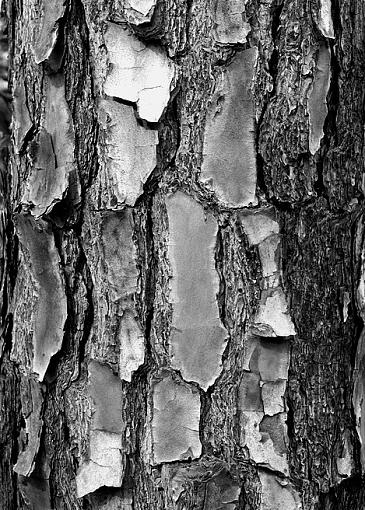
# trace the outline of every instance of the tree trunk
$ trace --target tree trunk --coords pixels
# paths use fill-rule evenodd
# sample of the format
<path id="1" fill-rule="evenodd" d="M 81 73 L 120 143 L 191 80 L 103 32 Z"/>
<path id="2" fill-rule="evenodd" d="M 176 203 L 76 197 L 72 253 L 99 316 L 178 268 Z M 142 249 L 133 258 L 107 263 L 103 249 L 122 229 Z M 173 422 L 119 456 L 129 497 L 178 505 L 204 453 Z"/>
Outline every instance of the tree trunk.
<path id="1" fill-rule="evenodd" d="M 365 7 L 363 0 L 6 0 L 2 7 L 3 40 L 7 33 L 9 50 L 9 89 L 13 104 L 10 136 L 6 90 L 1 91 L 1 273 L 0 505 L 2 509 L 207 510 L 360 510 L 364 508 L 365 427 L 362 417 L 365 369 L 365 337 L 362 333 L 365 313 L 364 145 Z"/>

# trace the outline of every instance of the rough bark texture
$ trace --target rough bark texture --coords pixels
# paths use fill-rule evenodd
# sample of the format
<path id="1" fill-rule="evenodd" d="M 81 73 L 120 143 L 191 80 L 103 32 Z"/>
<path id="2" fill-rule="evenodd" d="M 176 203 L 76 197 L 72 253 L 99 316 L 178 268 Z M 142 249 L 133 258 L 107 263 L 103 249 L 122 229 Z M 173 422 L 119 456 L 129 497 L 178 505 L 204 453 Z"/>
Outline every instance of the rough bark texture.
<path id="1" fill-rule="evenodd" d="M 365 286 L 364 161 L 365 5 L 363 0 L 4 0 L 1 7 L 0 174 L 0 282 L 1 298 L 0 353 L 0 507 L 5 510 L 222 510 L 362 510 L 365 505 L 365 382 Z M 6 76 L 7 43 L 9 48 L 9 72 Z"/>

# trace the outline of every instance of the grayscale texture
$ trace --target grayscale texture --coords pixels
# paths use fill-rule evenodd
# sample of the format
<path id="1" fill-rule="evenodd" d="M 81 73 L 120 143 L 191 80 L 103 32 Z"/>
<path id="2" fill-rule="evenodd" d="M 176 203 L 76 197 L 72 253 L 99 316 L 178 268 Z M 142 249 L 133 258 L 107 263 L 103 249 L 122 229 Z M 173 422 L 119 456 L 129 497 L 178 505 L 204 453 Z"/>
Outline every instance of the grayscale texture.
<path id="1" fill-rule="evenodd" d="M 220 320 L 217 299 L 219 284 L 218 276 L 215 266 L 214 253 L 217 237 L 217 223 L 212 215 L 204 212 L 203 208 L 190 197 L 182 193 L 178 192 L 167 199 L 167 210 L 169 225 L 169 258 L 172 270 L 171 289 L 170 298 L 173 310 L 171 338 L 170 338 L 172 367 L 179 369 L 185 380 L 197 382 L 204 390 L 211 386 L 221 371 L 221 359 L 225 346 L 226 332 Z"/>
<path id="2" fill-rule="evenodd" d="M 250 48 L 239 53 L 222 73 L 217 84 L 217 89 L 208 108 L 203 147 L 203 161 L 201 171 L 201 181 L 213 189 L 219 199 L 230 206 L 240 207 L 256 204 L 256 184 L 257 178 L 254 127 L 254 101 L 252 93 L 252 83 L 257 55 L 257 48 Z"/>
<path id="3" fill-rule="evenodd" d="M 364 131 L 365 127 L 365 0 L 71 0 L 1 0 L 0 19 L 0 510 L 363 510 L 365 506 L 365 335 Z"/>

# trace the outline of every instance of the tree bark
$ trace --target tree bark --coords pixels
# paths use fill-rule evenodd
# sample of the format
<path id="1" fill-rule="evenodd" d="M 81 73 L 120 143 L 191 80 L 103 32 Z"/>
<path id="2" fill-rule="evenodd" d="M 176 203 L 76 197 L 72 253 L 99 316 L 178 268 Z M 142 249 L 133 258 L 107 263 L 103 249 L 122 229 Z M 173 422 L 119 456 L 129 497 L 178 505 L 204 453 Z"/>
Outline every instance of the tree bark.
<path id="1" fill-rule="evenodd" d="M 0 508 L 42 510 L 163 510 L 362 510 L 365 506 L 365 430 L 362 415 L 365 386 L 365 337 L 362 330 L 365 313 L 364 149 L 365 7 L 363 0 L 4 0 L 2 7 L 2 56 L 9 48 L 8 91 L 0 90 L 1 291 L 0 390 Z M 7 74 L 3 57 L 0 72 Z"/>

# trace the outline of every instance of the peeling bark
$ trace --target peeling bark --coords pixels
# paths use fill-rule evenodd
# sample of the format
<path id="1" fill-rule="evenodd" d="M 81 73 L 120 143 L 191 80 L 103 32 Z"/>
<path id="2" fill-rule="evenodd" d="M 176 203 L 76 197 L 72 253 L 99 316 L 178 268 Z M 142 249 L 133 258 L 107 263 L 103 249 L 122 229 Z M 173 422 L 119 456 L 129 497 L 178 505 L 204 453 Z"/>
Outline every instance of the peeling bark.
<path id="1" fill-rule="evenodd" d="M 254 128 L 254 107 L 251 89 L 257 52 L 256 48 L 250 48 L 235 56 L 233 61 L 222 74 L 221 80 L 213 97 L 211 106 L 208 111 L 203 150 L 203 160 L 201 172 L 201 180 L 213 189 L 219 199 L 231 206 L 239 207 L 257 204 L 256 193 L 256 158 Z"/>
<path id="2" fill-rule="evenodd" d="M 7 0 L 0 9 L 0 460 L 0 507 L 5 510 L 168 510 L 362 510 L 365 504 L 364 347 L 364 159 L 365 5 L 363 0 L 213 0 L 107 0 L 40 1 Z"/>
<path id="3" fill-rule="evenodd" d="M 25 372 L 29 374 L 35 372 L 39 377 L 39 381 L 43 380 L 52 357 L 61 349 L 64 333 L 64 328 L 67 317 L 67 303 L 62 275 L 60 268 L 60 260 L 51 229 L 46 223 L 36 222 L 28 215 L 18 215 L 17 220 L 17 231 L 23 251 L 23 259 L 24 269 L 27 274 L 26 284 L 20 288 L 16 286 L 15 295 L 20 297 L 15 301 L 14 318 L 14 326 L 15 340 L 12 352 L 12 358 L 18 361 Z M 31 302 L 34 309 L 30 311 L 31 322 L 24 322 L 24 312 Z"/>
<path id="4" fill-rule="evenodd" d="M 150 122 L 158 122 L 169 100 L 174 72 L 173 64 L 169 62 L 163 51 L 159 47 L 151 48 L 145 45 L 124 28 L 116 24 L 109 23 L 105 35 L 105 42 L 108 52 L 108 57 L 111 68 L 106 79 L 104 89 L 105 93 L 113 97 L 117 97 L 125 101 L 136 103 L 139 117 Z"/>
<path id="5" fill-rule="evenodd" d="M 173 311 L 171 339 L 171 360 L 172 366 L 180 371 L 185 380 L 196 382 L 205 390 L 214 383 L 221 370 L 221 359 L 225 346 L 226 332 L 219 319 L 218 305 L 216 301 L 216 294 L 218 290 L 218 276 L 214 267 L 214 250 L 216 242 L 217 226 L 212 215 L 207 215 L 205 219 L 203 208 L 186 195 L 179 193 L 167 198 L 167 210 L 169 225 L 169 257 L 172 268 L 171 297 Z"/>

